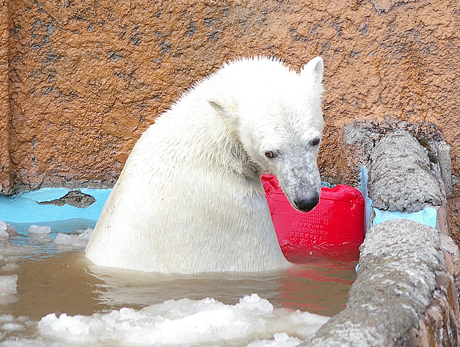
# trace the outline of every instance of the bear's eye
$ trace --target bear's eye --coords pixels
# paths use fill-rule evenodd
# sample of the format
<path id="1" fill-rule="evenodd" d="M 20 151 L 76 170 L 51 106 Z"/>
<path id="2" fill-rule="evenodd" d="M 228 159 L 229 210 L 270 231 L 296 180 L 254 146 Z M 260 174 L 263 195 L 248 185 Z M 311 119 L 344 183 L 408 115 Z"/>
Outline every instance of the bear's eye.
<path id="1" fill-rule="evenodd" d="M 320 139 L 318 138 L 314 138 L 316 139 L 311 140 L 311 143 L 310 141 L 311 146 L 318 146 L 320 143 Z"/>
<path id="2" fill-rule="evenodd" d="M 276 155 L 275 154 L 273 151 L 266 151 L 265 154 L 266 157 L 270 159 L 275 158 Z"/>

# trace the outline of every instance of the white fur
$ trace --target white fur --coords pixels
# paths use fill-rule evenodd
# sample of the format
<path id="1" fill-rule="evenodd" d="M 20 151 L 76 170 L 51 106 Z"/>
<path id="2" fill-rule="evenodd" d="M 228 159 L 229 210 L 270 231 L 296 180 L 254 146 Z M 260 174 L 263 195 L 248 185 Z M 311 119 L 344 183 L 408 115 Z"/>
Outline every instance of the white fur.
<path id="1" fill-rule="evenodd" d="M 312 139 L 321 139 L 323 126 L 321 106 L 323 62 L 318 56 L 304 67 L 300 75 L 289 69 L 280 61 L 266 58 L 244 59 L 228 64 L 190 90 L 168 111 L 161 116 L 140 138 L 128 159 L 119 179 L 106 203 L 86 250 L 86 256 L 98 265 L 146 271 L 170 273 L 184 273 L 230 271 L 263 271 L 289 266 L 280 249 L 260 179 L 261 172 L 271 172 L 277 176 L 284 191 L 294 206 L 296 200 L 320 194 L 320 180 L 316 160 L 319 145 L 312 145 Z M 277 153 L 275 158 L 266 158 L 266 151 Z"/>

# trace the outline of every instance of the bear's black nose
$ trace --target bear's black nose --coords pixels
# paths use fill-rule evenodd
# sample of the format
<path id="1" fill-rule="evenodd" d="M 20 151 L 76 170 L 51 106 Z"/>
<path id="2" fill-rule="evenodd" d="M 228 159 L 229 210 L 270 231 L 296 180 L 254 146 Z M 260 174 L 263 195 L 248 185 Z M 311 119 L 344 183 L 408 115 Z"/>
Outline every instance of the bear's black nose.
<path id="1" fill-rule="evenodd" d="M 295 205 L 296 208 L 300 211 L 304 212 L 308 212 L 310 211 L 318 204 L 319 200 L 319 196 L 318 196 L 314 195 L 316 196 L 307 199 L 303 199 L 294 201 Z"/>

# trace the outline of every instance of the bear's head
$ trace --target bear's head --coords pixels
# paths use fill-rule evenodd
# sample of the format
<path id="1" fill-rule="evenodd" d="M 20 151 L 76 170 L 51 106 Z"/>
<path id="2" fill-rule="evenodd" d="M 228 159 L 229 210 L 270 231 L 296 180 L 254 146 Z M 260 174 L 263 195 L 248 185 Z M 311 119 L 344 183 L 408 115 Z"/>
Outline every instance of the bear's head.
<path id="1" fill-rule="evenodd" d="M 263 58 L 258 58 L 251 60 L 243 60 L 227 65 L 223 70 L 227 69 L 233 81 L 225 94 L 215 99 L 209 100 L 210 104 L 231 128 L 251 162 L 255 163 L 261 172 L 271 173 L 275 175 L 292 206 L 300 211 L 309 211 L 317 205 L 321 190 L 321 182 L 317 162 L 317 157 L 323 131 L 323 122 L 321 103 L 323 89 L 322 82 L 324 66 L 322 58 L 316 57 L 304 66 L 299 74 L 291 70 L 278 60 Z"/>

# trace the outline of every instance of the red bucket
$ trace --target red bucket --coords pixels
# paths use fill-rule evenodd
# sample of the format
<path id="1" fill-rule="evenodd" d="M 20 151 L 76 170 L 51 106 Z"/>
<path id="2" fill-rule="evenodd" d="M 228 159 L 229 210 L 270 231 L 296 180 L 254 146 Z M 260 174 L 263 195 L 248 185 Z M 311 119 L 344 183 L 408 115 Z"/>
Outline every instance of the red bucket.
<path id="1" fill-rule="evenodd" d="M 353 261 L 359 259 L 359 248 L 364 238 L 364 200 L 360 191 L 350 186 L 338 185 L 333 188 L 322 188 L 319 204 L 310 212 L 300 212 L 294 209 L 285 196 L 275 176 L 269 175 L 263 175 L 262 180 L 274 225 L 282 251 L 289 261 L 302 263 L 308 261 L 313 256 L 326 256 L 345 261 Z"/>

